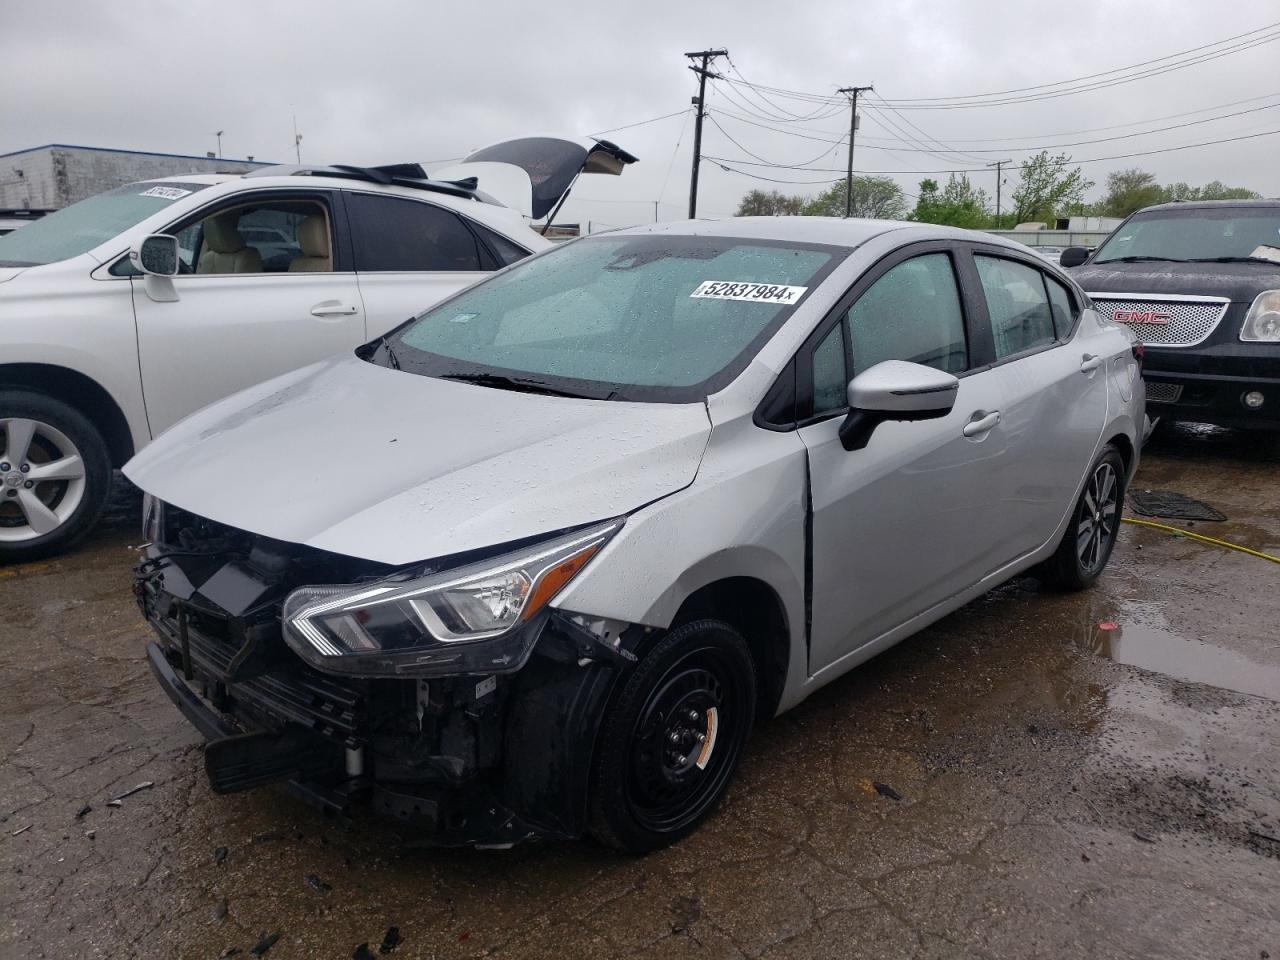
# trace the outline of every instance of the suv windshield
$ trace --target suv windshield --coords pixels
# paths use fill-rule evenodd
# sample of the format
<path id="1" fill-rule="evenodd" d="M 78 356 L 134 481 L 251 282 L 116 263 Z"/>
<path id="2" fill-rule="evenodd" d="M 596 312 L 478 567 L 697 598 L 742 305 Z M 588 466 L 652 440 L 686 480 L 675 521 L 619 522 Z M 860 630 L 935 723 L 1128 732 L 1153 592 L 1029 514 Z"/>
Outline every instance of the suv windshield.
<path id="1" fill-rule="evenodd" d="M 842 247 L 718 237 L 643 235 L 583 239 L 518 265 L 428 311 L 377 343 L 370 360 L 422 375 L 461 379 L 498 387 L 601 398 L 682 402 L 701 399 L 730 382 L 805 296 L 849 251 Z"/>
<path id="2" fill-rule="evenodd" d="M 1119 228 L 1102 246 L 1093 260 L 1095 264 L 1132 258 L 1176 261 L 1230 259 L 1250 260 L 1259 246 L 1268 247 L 1280 254 L 1280 205 L 1272 207 L 1241 207 L 1169 209 L 1137 214 Z"/>
<path id="3" fill-rule="evenodd" d="M 0 238 L 0 267 L 36 266 L 67 259 L 85 253 L 191 193 L 206 188 L 208 184 L 166 181 L 136 183 L 93 196 L 35 221 L 19 230 Z"/>

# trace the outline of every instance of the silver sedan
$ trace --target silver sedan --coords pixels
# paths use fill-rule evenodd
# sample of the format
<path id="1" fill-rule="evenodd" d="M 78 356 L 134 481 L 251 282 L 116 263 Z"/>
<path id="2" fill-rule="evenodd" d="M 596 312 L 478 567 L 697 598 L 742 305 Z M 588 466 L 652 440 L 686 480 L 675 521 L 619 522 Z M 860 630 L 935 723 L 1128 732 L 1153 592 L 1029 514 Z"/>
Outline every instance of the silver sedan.
<path id="1" fill-rule="evenodd" d="M 125 473 L 147 493 L 148 553 L 137 574 L 140 605 L 160 636 L 148 653 L 159 683 L 210 740 L 205 763 L 217 791 L 291 780 L 313 801 L 398 815 L 435 843 L 492 845 L 586 833 L 626 850 L 647 850 L 684 837 L 711 813 L 733 774 L 754 721 L 787 710 L 828 682 L 1009 578 L 1030 571 L 1058 588 L 1085 589 L 1102 573 L 1115 541 L 1125 486 L 1138 464 L 1144 396 L 1139 350 L 1127 331 L 1101 318 L 1069 276 L 1018 244 L 971 232 L 906 223 L 791 217 L 676 223 L 581 239 L 512 266 L 357 350 L 260 385 L 193 415 L 134 458 Z"/>

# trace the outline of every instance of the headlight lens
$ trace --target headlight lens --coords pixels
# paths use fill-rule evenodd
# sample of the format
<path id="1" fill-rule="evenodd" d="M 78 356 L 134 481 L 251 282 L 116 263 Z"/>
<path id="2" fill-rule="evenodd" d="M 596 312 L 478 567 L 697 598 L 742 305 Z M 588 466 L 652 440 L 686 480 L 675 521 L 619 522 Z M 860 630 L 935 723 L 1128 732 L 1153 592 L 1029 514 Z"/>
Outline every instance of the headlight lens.
<path id="1" fill-rule="evenodd" d="M 1248 342 L 1280 342 L 1280 289 L 1262 292 L 1254 301 L 1246 317 L 1240 333 L 1240 340 Z"/>
<path id="2" fill-rule="evenodd" d="M 143 541 L 147 543 L 157 543 L 162 540 L 163 526 L 163 502 L 150 494 L 144 493 L 142 503 L 142 533 Z"/>
<path id="3" fill-rule="evenodd" d="M 533 640 L 517 628 L 535 615 L 572 579 L 623 525 L 618 519 L 482 562 L 409 580 L 383 582 L 361 586 L 307 586 L 294 591 L 286 600 L 283 615 L 285 636 L 291 647 L 317 668 L 331 672 L 399 676 L 435 676 L 447 674 L 509 672 L 522 666 Z"/>

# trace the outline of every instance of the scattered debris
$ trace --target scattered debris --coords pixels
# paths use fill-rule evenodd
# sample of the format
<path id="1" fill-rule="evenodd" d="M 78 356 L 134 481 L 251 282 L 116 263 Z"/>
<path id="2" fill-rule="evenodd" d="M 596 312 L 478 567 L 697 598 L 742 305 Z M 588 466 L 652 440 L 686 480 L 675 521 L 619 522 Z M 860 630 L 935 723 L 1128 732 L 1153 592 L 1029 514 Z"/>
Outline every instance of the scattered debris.
<path id="1" fill-rule="evenodd" d="M 1115 621 L 1103 621 L 1098 624 L 1098 629 L 1104 631 L 1113 631 L 1117 629 L 1118 625 Z"/>
<path id="2" fill-rule="evenodd" d="M 318 893 L 322 894 L 326 894 L 332 890 L 332 886 L 324 881 L 315 874 L 308 874 L 305 878 L 306 884 Z"/>
<path id="3" fill-rule="evenodd" d="M 17 836 L 27 831 L 31 828 L 31 824 L 28 824 L 12 832 L 12 836 Z"/>
<path id="4" fill-rule="evenodd" d="M 283 832 L 279 830 L 271 830 L 255 835 L 252 839 L 252 843 L 256 844 L 263 843 L 272 842 L 283 838 Z"/>
<path id="5" fill-rule="evenodd" d="M 679 896 L 671 903 L 671 910 L 674 916 L 671 926 L 672 932 L 676 934 L 685 933 L 693 923 L 699 919 L 701 914 L 700 906 L 697 900 L 686 896 Z"/>
<path id="6" fill-rule="evenodd" d="M 1149 835 L 1135 830 L 1132 834 L 1134 838 L 1142 842 L 1152 844 L 1156 843 L 1156 839 Z"/>
<path id="7" fill-rule="evenodd" d="M 213 920 L 218 921 L 224 920 L 228 913 L 228 901 L 224 899 L 217 902 L 214 907 L 213 914 Z"/>
<path id="8" fill-rule="evenodd" d="M 1087 854 L 1082 852 L 1081 855 L 1081 860 L 1086 863 L 1091 862 L 1091 858 Z"/>
<path id="9" fill-rule="evenodd" d="M 219 956 L 219 960 L 226 960 L 226 958 L 235 956 L 241 953 L 240 947 L 228 947 Z"/>
<path id="10" fill-rule="evenodd" d="M 75 820 L 82 820 L 93 808 L 91 804 L 86 803 L 79 809 L 75 815 Z"/>
<path id="11" fill-rule="evenodd" d="M 229 853 L 228 848 L 224 846 L 218 846 L 214 852 L 214 862 L 216 865 L 220 865 L 226 861 Z"/>
<path id="12" fill-rule="evenodd" d="M 889 785 L 879 782 L 873 782 L 872 785 L 876 792 L 882 796 L 895 801 L 900 801 L 904 798 Z"/>
<path id="13" fill-rule="evenodd" d="M 127 790 L 115 795 L 108 801 L 108 805 L 119 807 L 122 800 L 143 791 L 150 789 L 155 786 L 154 781 L 144 781 Z"/>
<path id="14" fill-rule="evenodd" d="M 264 956 L 279 939 L 281 935 L 281 931 L 277 931 L 269 935 L 264 935 L 256 945 L 250 950 L 251 956 L 260 957 Z"/>
<path id="15" fill-rule="evenodd" d="M 1248 833 L 1251 837 L 1267 840 L 1276 843 L 1280 844 L 1280 837 L 1278 837 L 1253 830 L 1249 830 Z"/>
<path id="16" fill-rule="evenodd" d="M 379 954 L 390 954 L 401 942 L 401 936 L 398 926 L 390 926 L 387 931 L 379 948 Z"/>
<path id="17" fill-rule="evenodd" d="M 94 840 L 96 836 L 96 830 L 92 829 L 86 831 L 84 835 L 88 840 Z"/>
<path id="18" fill-rule="evenodd" d="M 352 956 L 352 960 L 375 960 L 375 956 L 369 947 L 368 942 L 364 942 L 358 946 Z"/>

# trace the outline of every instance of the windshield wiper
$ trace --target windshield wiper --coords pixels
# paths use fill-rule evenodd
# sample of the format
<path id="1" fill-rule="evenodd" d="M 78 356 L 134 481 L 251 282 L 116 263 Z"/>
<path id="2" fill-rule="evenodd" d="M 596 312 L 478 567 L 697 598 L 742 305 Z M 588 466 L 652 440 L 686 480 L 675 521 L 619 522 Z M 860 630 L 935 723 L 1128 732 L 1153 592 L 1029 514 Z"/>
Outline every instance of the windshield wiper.
<path id="1" fill-rule="evenodd" d="M 584 399 L 602 399 L 602 397 L 557 387 L 536 379 L 481 372 L 473 373 L 449 373 L 437 375 L 442 379 L 451 380 L 515 391 Z"/>
<path id="2" fill-rule="evenodd" d="M 1263 263 L 1274 266 L 1280 266 L 1280 260 L 1273 260 L 1265 257 L 1247 256 L 1219 256 L 1221 257 L 1198 258 L 1193 258 L 1185 262 L 1202 263 Z"/>
<path id="3" fill-rule="evenodd" d="M 1099 261 L 1095 261 L 1095 265 L 1107 263 L 1157 262 L 1171 262 L 1176 263 L 1189 262 L 1181 259 L 1167 257 L 1142 255 L 1140 256 L 1128 256 L 1112 258 Z"/>

